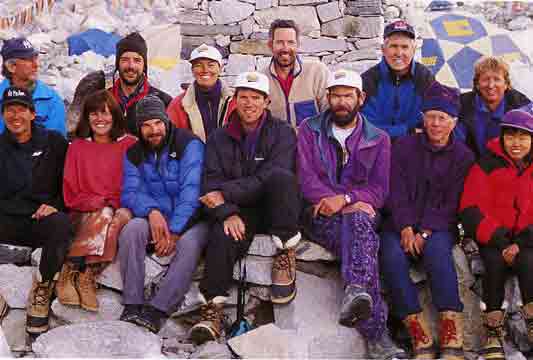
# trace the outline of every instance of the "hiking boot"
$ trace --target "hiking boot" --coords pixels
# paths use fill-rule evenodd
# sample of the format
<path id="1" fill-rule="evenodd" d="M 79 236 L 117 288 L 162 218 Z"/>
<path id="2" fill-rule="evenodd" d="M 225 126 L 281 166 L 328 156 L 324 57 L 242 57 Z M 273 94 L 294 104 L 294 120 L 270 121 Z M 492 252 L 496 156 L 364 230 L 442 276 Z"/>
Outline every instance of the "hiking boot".
<path id="1" fill-rule="evenodd" d="M 77 283 L 80 300 L 80 304 L 83 309 L 88 311 L 97 312 L 99 307 L 97 298 L 96 293 L 96 279 L 92 267 L 89 265 L 85 267 L 85 271 L 79 271 L 78 276 Z"/>
<path id="2" fill-rule="evenodd" d="M 9 309 L 8 305 L 6 301 L 2 295 L 0 293 L 0 323 L 7 313 Z"/>
<path id="3" fill-rule="evenodd" d="M 159 310 L 150 305 L 145 305 L 142 309 L 141 313 L 132 321 L 138 325 L 146 328 L 154 333 L 158 333 L 163 325 L 163 320 L 165 320 L 168 315 L 164 312 Z"/>
<path id="4" fill-rule="evenodd" d="M 138 304 L 125 304 L 124 307 L 123 311 L 120 316 L 119 320 L 122 321 L 129 322 L 135 324 L 137 319 L 140 315 L 142 311 L 142 305 Z"/>
<path id="5" fill-rule="evenodd" d="M 440 313 L 440 332 L 439 336 L 440 340 L 441 358 L 447 360 L 464 360 L 463 345 L 464 318 L 462 312 L 448 311 L 444 311 Z"/>
<path id="6" fill-rule="evenodd" d="M 370 359 L 381 359 L 385 360 L 398 359 L 408 359 L 407 355 L 404 350 L 396 346 L 390 337 L 387 329 L 386 328 L 382 335 L 378 340 L 374 341 L 368 341 L 367 344 L 368 351 L 368 355 Z"/>
<path id="7" fill-rule="evenodd" d="M 344 326 L 350 327 L 354 327 L 356 322 L 359 320 L 367 320 L 371 316 L 373 305 L 373 301 L 371 297 L 362 287 L 354 285 L 346 285 L 344 296 L 342 303 L 339 323 Z"/>
<path id="8" fill-rule="evenodd" d="M 201 306 L 200 310 L 201 314 L 201 320 L 190 329 L 190 337 L 195 344 L 202 344 L 208 341 L 216 340 L 221 337 L 223 325 L 223 305 L 225 298 L 220 296 L 217 296 L 206 304 Z"/>
<path id="9" fill-rule="evenodd" d="M 528 303 L 522 307 L 522 312 L 526 321 L 528 333 L 528 340 L 530 344 L 533 344 L 533 302 L 529 302 L 531 303 Z"/>
<path id="10" fill-rule="evenodd" d="M 484 324 L 487 334 L 487 338 L 485 343 L 479 353 L 485 360 L 505 360 L 505 354 L 503 346 L 504 332 L 503 326 L 504 324 L 504 313 L 500 310 L 496 310 L 484 314 Z"/>
<path id="11" fill-rule="evenodd" d="M 74 265 L 70 262 L 65 262 L 60 273 L 55 289 L 57 297 L 60 303 L 64 305 L 79 306 L 80 304 L 80 299 L 75 283 L 78 271 L 74 269 Z"/>
<path id="12" fill-rule="evenodd" d="M 433 347 L 433 337 L 430 330 L 429 325 L 421 313 L 415 313 L 407 316 L 403 321 L 403 322 L 409 333 L 411 340 L 415 360 L 416 359 L 435 359 L 435 351 Z"/>
<path id="13" fill-rule="evenodd" d="M 46 281 L 38 281 L 36 277 L 34 277 L 27 304 L 27 308 L 26 331 L 31 334 L 40 334 L 46 332 L 49 328 L 49 315 L 51 299 L 54 291 L 54 283 L 52 280 Z"/>

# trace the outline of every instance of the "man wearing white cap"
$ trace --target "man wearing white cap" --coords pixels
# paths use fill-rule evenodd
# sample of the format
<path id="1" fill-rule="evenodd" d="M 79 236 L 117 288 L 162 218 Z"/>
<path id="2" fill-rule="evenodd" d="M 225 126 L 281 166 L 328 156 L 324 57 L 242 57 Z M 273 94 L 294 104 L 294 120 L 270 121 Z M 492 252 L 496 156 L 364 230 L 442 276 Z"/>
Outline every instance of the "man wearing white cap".
<path id="1" fill-rule="evenodd" d="M 191 338 L 197 343 L 218 339 L 222 332 L 222 307 L 232 282 L 234 263 L 245 254 L 256 232 L 270 234 L 278 251 L 272 269 L 272 301 L 281 304 L 290 302 L 296 295 L 296 263 L 294 249 L 300 238 L 298 230 L 298 219 L 300 211 L 300 199 L 295 171 L 296 151 L 296 133 L 289 124 L 273 117 L 267 109 L 269 101 L 269 79 L 263 74 L 255 72 L 239 74 L 235 83 L 236 110 L 230 116 L 227 126 L 214 131 L 207 141 L 203 177 L 201 202 L 205 205 L 212 224 L 207 247 L 205 276 L 200 283 L 200 288 L 208 303 L 201 308 L 202 320 L 191 329 Z"/>
<path id="2" fill-rule="evenodd" d="M 235 103 L 231 101 L 232 92 L 228 86 L 219 78 L 222 66 L 222 56 L 216 48 L 203 44 L 193 50 L 190 58 L 191 70 L 195 79 L 194 83 L 182 94 L 174 99 L 170 104 L 167 110 L 169 117 L 176 127 L 189 129 L 205 142 L 210 133 L 217 128 L 222 126 L 226 122 L 228 114 L 234 109 Z"/>
<path id="3" fill-rule="evenodd" d="M 378 252 L 380 240 L 375 229 L 379 209 L 383 207 L 389 188 L 390 150 L 390 140 L 386 133 L 372 125 L 359 111 L 365 99 L 360 74 L 347 70 L 339 70 L 329 76 L 327 85 L 329 109 L 304 121 L 298 129 L 298 176 L 303 197 L 308 206 L 305 213 L 305 227 L 312 239 L 336 254 L 341 260 L 341 271 L 345 286 L 345 294 L 342 305 L 339 322 L 345 326 L 356 327 L 368 341 L 369 358 L 382 359 L 400 358 L 406 354 L 393 344 L 387 332 L 386 324 L 387 312 L 380 293 L 378 266 Z"/>

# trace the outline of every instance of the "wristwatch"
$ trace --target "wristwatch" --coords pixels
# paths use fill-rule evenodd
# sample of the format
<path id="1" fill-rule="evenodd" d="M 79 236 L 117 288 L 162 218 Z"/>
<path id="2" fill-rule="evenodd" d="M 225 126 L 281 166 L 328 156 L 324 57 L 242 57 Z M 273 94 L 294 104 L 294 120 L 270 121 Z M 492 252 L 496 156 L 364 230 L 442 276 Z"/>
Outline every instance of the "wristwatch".
<path id="1" fill-rule="evenodd" d="M 430 234 L 424 231 L 421 232 L 421 237 L 425 240 L 427 240 L 430 236 Z"/>
<path id="2" fill-rule="evenodd" d="M 346 205 L 352 204 L 351 203 L 352 200 L 349 194 L 345 194 L 344 197 L 344 201 L 345 199 Z"/>

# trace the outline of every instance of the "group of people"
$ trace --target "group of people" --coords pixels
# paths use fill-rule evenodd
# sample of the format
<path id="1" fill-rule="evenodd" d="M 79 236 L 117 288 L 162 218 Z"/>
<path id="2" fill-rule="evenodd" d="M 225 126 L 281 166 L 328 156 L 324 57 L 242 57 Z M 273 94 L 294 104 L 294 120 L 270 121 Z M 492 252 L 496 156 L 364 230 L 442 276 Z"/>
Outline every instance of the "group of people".
<path id="1" fill-rule="evenodd" d="M 299 30 L 292 20 L 275 20 L 270 27 L 268 45 L 273 54 L 271 64 L 262 72 L 246 72 L 238 75 L 231 89 L 221 78 L 222 56 L 214 46 L 201 45 L 191 53 L 190 61 L 194 82 L 176 99 L 150 85 L 147 74 L 147 45 L 137 32 L 117 42 L 116 79 L 111 89 L 101 89 L 86 96 L 71 144 L 65 138 L 65 111 L 56 93 L 38 80 L 38 53 L 25 38 L 6 39 L 3 46 L 0 153 L 0 172 L 5 173 L 0 198 L 0 232 L 4 243 L 44 248 L 28 300 L 27 331 L 36 335 L 47 330 L 50 305 L 54 290 L 61 303 L 97 312 L 96 276 L 117 257 L 123 282 L 121 319 L 158 332 L 169 313 L 184 300 L 200 257 L 204 256 L 205 272 L 199 286 L 204 299 L 200 321 L 191 328 L 190 336 L 197 344 L 224 336 L 223 307 L 232 284 L 234 264 L 245 255 L 256 233 L 269 234 L 277 251 L 272 267 L 271 302 L 288 305 L 297 295 L 295 250 L 303 234 L 338 256 L 345 288 L 338 323 L 357 328 L 367 341 L 369 357 L 379 359 L 407 358 L 405 351 L 394 344 L 387 328 L 388 313 L 403 322 L 411 338 L 414 358 L 463 359 L 463 311 L 452 254 L 457 237 L 457 224 L 461 220 L 467 235 L 477 240 L 487 269 L 482 286 L 488 338 L 481 352 L 489 359 L 504 359 L 502 306 L 506 276 L 510 271 L 518 274 L 530 338 L 533 343 L 533 291 L 529 268 L 533 245 L 532 164 L 533 109 L 528 98 L 511 87 L 508 65 L 494 57 L 482 57 L 476 64 L 472 92 L 463 94 L 436 81 L 424 66 L 414 61 L 415 31 L 406 21 L 395 21 L 384 28 L 383 61 L 362 74 L 343 69 L 331 72 L 322 63 L 302 61 L 298 55 Z M 408 273 L 413 263 L 420 263 L 428 273 L 433 302 L 439 313 L 439 350 L 419 304 L 417 290 Z M 144 297 L 145 255 L 173 256 L 168 269 L 151 300 Z M 381 274 L 390 297 L 389 305 L 382 297 Z"/>

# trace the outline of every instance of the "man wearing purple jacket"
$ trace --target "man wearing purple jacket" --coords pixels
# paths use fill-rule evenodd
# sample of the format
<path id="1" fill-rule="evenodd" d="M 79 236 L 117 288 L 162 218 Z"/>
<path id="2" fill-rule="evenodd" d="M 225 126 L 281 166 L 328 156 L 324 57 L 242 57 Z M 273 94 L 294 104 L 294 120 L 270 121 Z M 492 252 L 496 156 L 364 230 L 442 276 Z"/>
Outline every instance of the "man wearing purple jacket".
<path id="1" fill-rule="evenodd" d="M 456 124 L 459 110 L 459 91 L 434 82 L 425 92 L 422 105 L 424 132 L 398 139 L 393 146 L 391 164 L 391 192 L 386 206 L 392 215 L 385 223 L 381 241 L 380 262 L 386 285 L 391 290 L 392 313 L 402 321 L 410 334 L 415 358 L 435 358 L 436 354 L 429 325 L 423 317 L 416 288 L 409 276 L 410 263 L 421 262 L 428 275 L 433 302 L 440 315 L 440 357 L 447 359 L 463 359 L 463 305 L 459 299 L 457 276 L 452 257 L 452 249 L 456 241 L 457 213 L 465 177 L 474 160 L 474 155 L 462 142 L 454 139 L 452 132 Z"/>
<path id="2" fill-rule="evenodd" d="M 300 187 L 306 201 L 312 205 L 307 212 L 309 220 L 306 227 L 311 238 L 336 254 L 341 260 L 341 271 L 345 286 L 345 293 L 340 312 L 340 324 L 347 326 L 355 326 L 368 342 L 368 357 L 378 359 L 404 358 L 405 353 L 393 344 L 386 329 L 386 306 L 381 298 L 378 271 L 378 260 L 379 238 L 375 230 L 377 213 L 384 203 L 389 188 L 390 140 L 387 134 L 369 123 L 359 111 L 365 99 L 360 75 L 351 71 L 339 70 L 330 75 L 327 85 L 329 109 L 304 121 L 299 128 L 298 139 L 298 164 Z"/>

